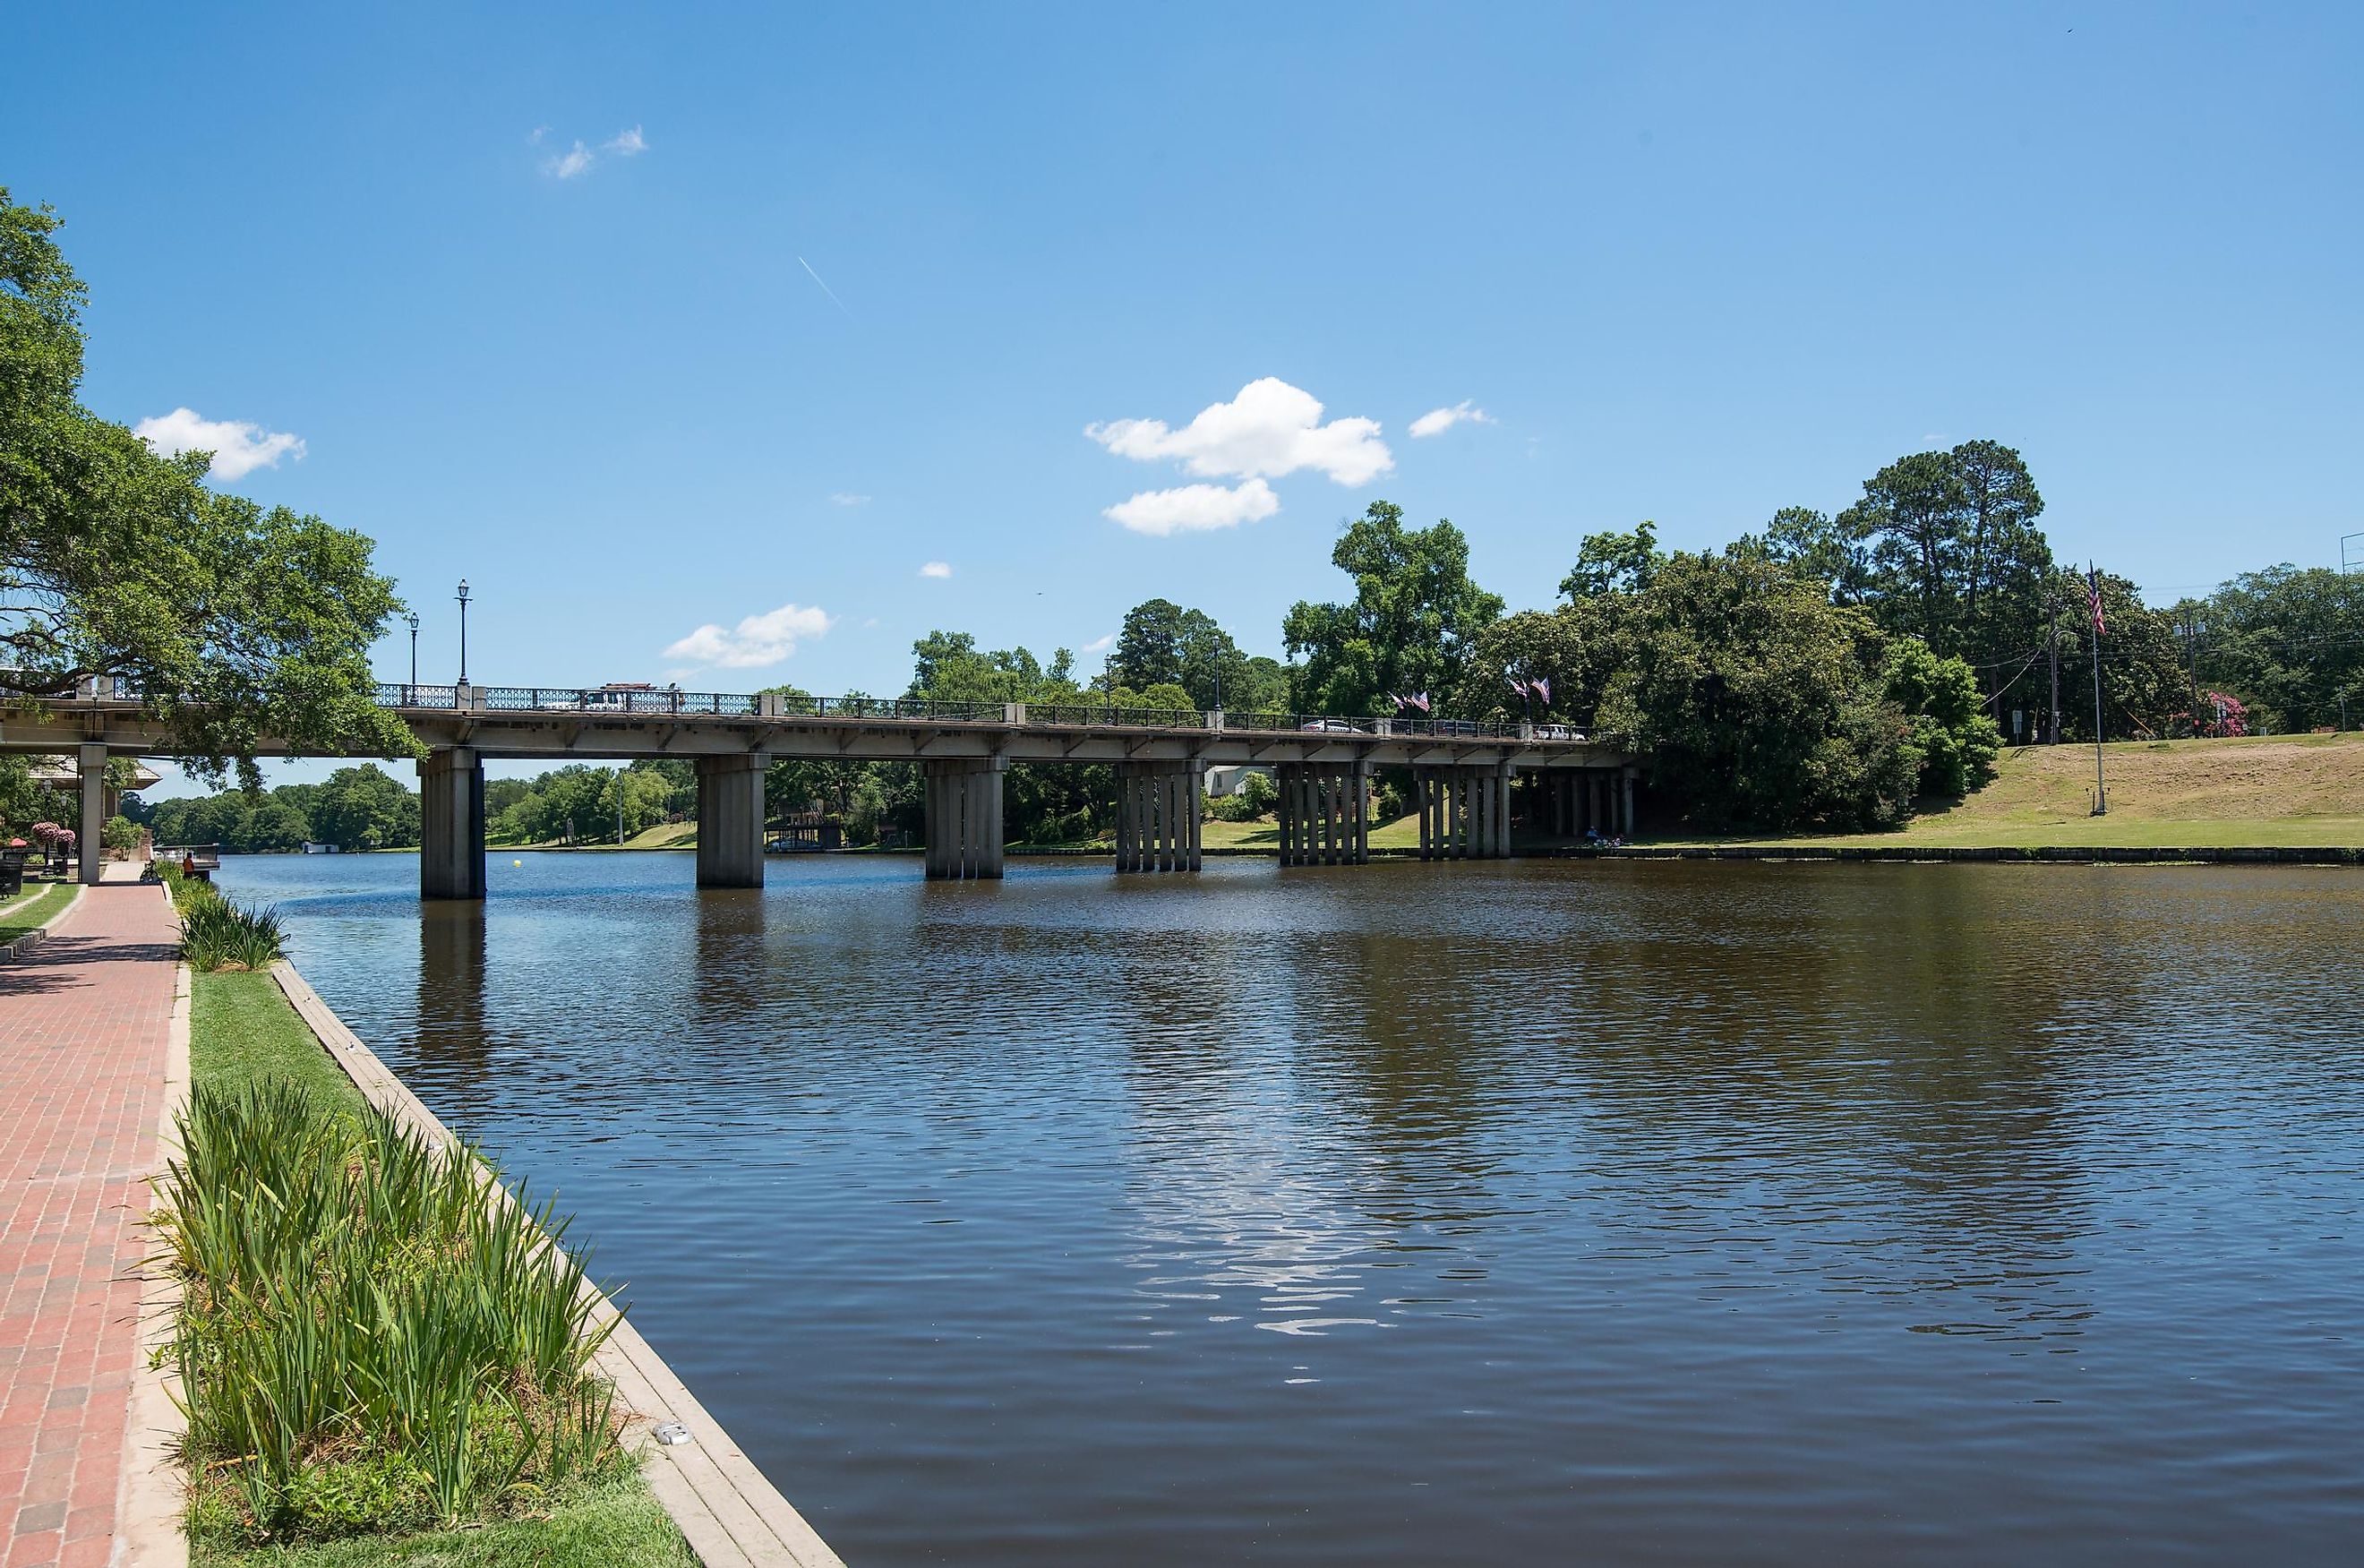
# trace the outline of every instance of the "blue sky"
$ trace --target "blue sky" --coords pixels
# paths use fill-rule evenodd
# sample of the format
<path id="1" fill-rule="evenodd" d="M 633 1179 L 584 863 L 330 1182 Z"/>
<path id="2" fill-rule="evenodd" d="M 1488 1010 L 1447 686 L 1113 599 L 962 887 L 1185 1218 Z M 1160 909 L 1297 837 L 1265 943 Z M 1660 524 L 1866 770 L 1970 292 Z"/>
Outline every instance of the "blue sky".
<path id="1" fill-rule="evenodd" d="M 94 289 L 86 401 L 114 418 L 252 425 L 266 460 L 217 482 L 367 531 L 422 616 L 421 678 L 454 673 L 453 583 L 471 580 L 470 673 L 495 684 L 678 678 L 695 689 L 900 690 L 913 637 L 942 626 L 1001 645 L 1087 649 L 1152 594 L 1208 608 L 1254 651 L 1276 653 L 1286 606 L 1343 589 L 1326 557 L 1340 520 L 1379 496 L 1467 530 L 1479 579 L 1518 606 L 1548 603 L 1583 533 L 1654 517 L 1674 546 L 1717 545 L 1790 503 L 1834 509 L 1900 453 L 1987 436 L 2021 448 L 2044 491 L 2055 548 L 2100 559 L 2165 597 L 2276 560 L 2328 564 L 2358 516 L 2360 13 L 2357 6 L 1603 7 L 1495 6 L 607 9 L 44 7 L 14 15 L 0 180 L 63 214 L 68 251 Z M 1466 404 L 1486 416 L 1416 437 L 1419 417 Z"/>

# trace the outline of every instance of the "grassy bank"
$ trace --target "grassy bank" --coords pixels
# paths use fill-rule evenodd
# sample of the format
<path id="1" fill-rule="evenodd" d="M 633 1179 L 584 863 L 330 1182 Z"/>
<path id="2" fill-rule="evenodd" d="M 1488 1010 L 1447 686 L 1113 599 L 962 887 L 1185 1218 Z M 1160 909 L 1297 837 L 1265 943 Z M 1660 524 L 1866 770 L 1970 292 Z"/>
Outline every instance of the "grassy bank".
<path id="1" fill-rule="evenodd" d="M 1643 840 L 1662 843 L 1768 843 L 1950 848 L 2340 848 L 2364 846 L 2364 734 L 2115 743 L 2102 748 L 2110 809 L 2102 817 L 2090 814 L 2095 760 L 2091 746 L 2034 747 L 2005 752 L 1993 783 L 1960 802 L 1935 805 L 1897 831 L 1866 834 L 1816 834 L 1717 839 L 1674 836 Z"/>
<path id="2" fill-rule="evenodd" d="M 74 896 L 75 884 L 52 884 L 27 889 L 22 895 L 0 906 L 0 943 L 10 942 L 39 928 L 61 912 Z"/>
<path id="3" fill-rule="evenodd" d="M 247 1107 L 244 1136 L 211 1135 L 217 1154 L 191 1233 L 214 1240 L 184 1255 L 189 1295 L 181 1356 L 195 1370 L 191 1454 L 204 1478 L 191 1496 L 192 1561 L 202 1568 L 387 1568 L 396 1564 L 460 1568 L 693 1568 L 697 1560 L 628 1460 L 597 1438 L 605 1396 L 564 1343 L 580 1341 L 580 1322 L 562 1317 L 572 1272 L 536 1278 L 524 1237 L 498 1231 L 457 1171 L 389 1132 L 266 973 L 233 971 L 194 977 L 191 1055 L 195 1088 L 221 1125 L 224 1106 Z M 315 1211 L 303 1224 L 274 1228 L 253 1196 L 267 1190 L 280 1213 L 307 1193 Z"/>

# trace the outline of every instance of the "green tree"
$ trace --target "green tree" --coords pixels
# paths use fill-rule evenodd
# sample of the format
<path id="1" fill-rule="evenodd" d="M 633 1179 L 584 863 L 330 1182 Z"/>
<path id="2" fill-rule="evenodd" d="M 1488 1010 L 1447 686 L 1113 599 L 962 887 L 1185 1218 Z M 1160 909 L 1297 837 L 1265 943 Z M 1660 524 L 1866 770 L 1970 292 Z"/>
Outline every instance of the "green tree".
<path id="1" fill-rule="evenodd" d="M 1938 657 L 1918 638 L 1893 639 L 1887 649 L 1882 673 L 1884 695 L 1910 721 L 1909 743 L 1920 761 L 1917 795 L 1960 798 L 1990 780 L 2002 739 L 1997 723 L 1987 714 L 1973 671 L 1959 657 Z"/>
<path id="2" fill-rule="evenodd" d="M 1143 602 L 1125 614 L 1110 662 L 1116 678 L 1125 685 L 1138 687 L 1163 682 L 1180 684 L 1183 674 L 1184 609 L 1174 602 L 1161 597 Z"/>
<path id="3" fill-rule="evenodd" d="M 2178 632 L 2186 639 L 2187 668 L 2196 665 L 2201 684 L 2229 691 L 2249 706 L 2254 715 L 2275 730 L 2298 731 L 2364 721 L 2364 576 L 2318 568 L 2302 569 L 2287 563 L 2240 575 L 2222 586 L 2202 605 L 2185 606 Z"/>
<path id="4" fill-rule="evenodd" d="M 1422 530 L 1406 530 L 1400 506 L 1375 500 L 1363 517 L 1348 523 L 1332 554 L 1333 563 L 1355 580 L 1355 598 L 1347 604 L 1297 603 L 1284 618 L 1284 641 L 1290 655 L 1304 654 L 1296 706 L 1302 711 L 1349 714 L 1392 713 L 1391 695 L 1422 691 L 1446 695 L 1458 684 L 1474 639 L 1502 614 L 1503 601 L 1470 581 L 1467 541 L 1448 519 Z"/>
<path id="5" fill-rule="evenodd" d="M 420 808 L 418 795 L 375 765 L 364 764 L 336 770 L 307 803 L 311 841 L 333 843 L 342 851 L 354 851 L 416 845 L 420 838 Z"/>
<path id="6" fill-rule="evenodd" d="M 1842 523 L 1809 507 L 1791 506 L 1779 509 L 1770 521 L 1762 543 L 1772 557 L 1826 584 L 1832 600 L 1840 605 L 1860 605 L 1873 593 L 1874 578 L 1870 551 L 1860 514 Z"/>
<path id="7" fill-rule="evenodd" d="M 1584 600 L 1644 590 L 1667 558 L 1656 546 L 1654 521 L 1645 521 L 1630 533 L 1600 532 L 1586 536 L 1580 542 L 1578 564 L 1561 582 L 1559 594 L 1571 600 Z"/>
<path id="8" fill-rule="evenodd" d="M 1538 720 L 1589 722 L 1597 711 L 1603 688 L 1620 659 L 1620 624 L 1632 595 L 1608 594 L 1577 599 L 1552 611 L 1523 611 L 1492 623 L 1474 639 L 1462 680 L 1451 695 L 1451 712 L 1473 717 L 1498 711 L 1509 717 L 1532 712 Z M 1511 680 L 1544 680 L 1551 693 L 1548 703 L 1523 703 L 1510 689 Z"/>
<path id="9" fill-rule="evenodd" d="M 1608 681 L 1600 722 L 1601 729 L 1629 739 L 1645 755 L 1653 788 L 1704 827 L 1882 827 L 1907 813 L 1921 766 L 1903 714 L 1879 690 L 1878 632 L 1861 612 L 1832 605 L 1820 585 L 1757 550 L 1735 549 L 1721 556 L 1674 554 L 1634 602 L 1623 622 L 1620 665 Z"/>
<path id="10" fill-rule="evenodd" d="M 400 722 L 374 704 L 367 651 L 398 606 L 390 583 L 374 571 L 368 539 L 290 511 L 211 492 L 202 483 L 209 454 L 159 459 L 128 428 L 94 416 L 76 400 L 83 361 L 83 287 L 54 241 L 55 215 L 14 204 L 0 187 L 0 662 L 19 696 L 71 690 L 90 676 L 123 681 L 168 728 L 175 757 L 195 775 L 217 782 L 232 767 L 250 788 L 261 785 L 256 754 L 270 741 L 358 754 L 412 756 L 418 744 Z"/>

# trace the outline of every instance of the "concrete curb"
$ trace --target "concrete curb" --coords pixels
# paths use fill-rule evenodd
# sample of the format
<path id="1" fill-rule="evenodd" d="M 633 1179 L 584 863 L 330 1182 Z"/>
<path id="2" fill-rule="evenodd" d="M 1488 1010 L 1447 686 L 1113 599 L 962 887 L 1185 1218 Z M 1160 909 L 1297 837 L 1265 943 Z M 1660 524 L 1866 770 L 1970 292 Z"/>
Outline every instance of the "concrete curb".
<path id="1" fill-rule="evenodd" d="M 180 1284 L 167 1270 L 143 1270 L 137 1355 L 132 1371 L 118 1499 L 116 1568 L 186 1568 L 190 1551 L 182 1523 L 184 1487 L 175 1451 L 186 1425 L 177 1399 L 179 1378 L 170 1364 L 156 1364 L 173 1335 L 180 1304 Z M 176 1124 L 187 1106 L 191 1085 L 193 974 L 185 962 L 177 964 L 155 1164 L 159 1173 L 178 1151 Z M 157 1195 L 151 1187 L 151 1213 Z"/>
<path id="2" fill-rule="evenodd" d="M 843 1564 L 624 1318 L 602 1296 L 594 1319 L 615 1327 L 593 1364 L 616 1386 L 619 1403 L 632 1413 L 627 1436 L 642 1439 L 660 1424 L 677 1423 L 687 1428 L 692 1440 L 670 1446 L 643 1443 L 640 1449 L 644 1478 L 707 1568 L 843 1568 Z M 291 965 L 283 959 L 272 971 L 293 1006 L 330 1055 L 373 1104 L 441 1143 L 459 1140 L 336 1015 Z"/>
<path id="3" fill-rule="evenodd" d="M 70 884 L 72 894 L 62 906 L 39 927 L 0 947 L 0 962 L 10 962 L 28 956 L 41 942 L 54 925 L 76 907 L 82 895 L 82 884 Z"/>

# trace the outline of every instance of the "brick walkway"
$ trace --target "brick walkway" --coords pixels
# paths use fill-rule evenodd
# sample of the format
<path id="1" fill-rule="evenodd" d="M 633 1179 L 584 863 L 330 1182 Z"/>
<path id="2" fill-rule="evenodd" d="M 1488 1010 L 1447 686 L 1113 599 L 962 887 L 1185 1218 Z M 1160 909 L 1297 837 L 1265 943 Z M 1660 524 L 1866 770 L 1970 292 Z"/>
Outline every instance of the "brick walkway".
<path id="1" fill-rule="evenodd" d="M 116 1539 L 139 1284 L 128 1275 L 146 1245 L 139 1217 L 146 1211 L 162 1099 L 174 987 L 176 932 L 167 900 L 155 886 L 86 887 L 80 901 L 27 960 L 0 966 L 0 1524 L 6 1528 L 5 1568 L 95 1568 L 108 1562 Z"/>

